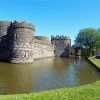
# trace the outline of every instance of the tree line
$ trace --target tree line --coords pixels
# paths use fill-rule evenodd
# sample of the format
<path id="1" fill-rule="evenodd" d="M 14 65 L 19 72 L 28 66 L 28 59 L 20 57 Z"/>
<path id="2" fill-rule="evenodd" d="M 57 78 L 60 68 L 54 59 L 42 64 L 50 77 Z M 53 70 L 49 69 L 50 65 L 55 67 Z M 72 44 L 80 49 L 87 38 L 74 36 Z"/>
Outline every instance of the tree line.
<path id="1" fill-rule="evenodd" d="M 81 49 L 84 53 L 85 54 L 90 56 L 91 55 L 92 55 L 94 51 L 99 50 L 100 50 L 100 28 L 96 29 L 94 28 L 83 28 L 85 29 L 81 29 L 78 34 L 75 40 L 75 41 L 74 45 L 76 49 Z"/>

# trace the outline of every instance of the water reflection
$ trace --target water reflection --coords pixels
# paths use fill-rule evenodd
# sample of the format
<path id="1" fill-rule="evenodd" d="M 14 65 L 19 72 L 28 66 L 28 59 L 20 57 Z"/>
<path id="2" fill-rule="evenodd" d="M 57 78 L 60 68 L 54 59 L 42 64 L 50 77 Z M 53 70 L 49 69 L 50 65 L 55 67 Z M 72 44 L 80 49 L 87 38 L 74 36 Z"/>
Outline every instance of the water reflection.
<path id="1" fill-rule="evenodd" d="M 76 66 L 72 66 L 76 63 L 74 63 L 70 65 L 67 71 L 67 75 L 66 73 L 67 77 L 67 85 L 70 86 L 74 86 L 79 85 L 79 80 L 77 76 L 77 71 L 75 67 Z"/>
<path id="2" fill-rule="evenodd" d="M 67 86 L 74 86 L 81 85 L 93 82 L 100 79 L 100 75 L 92 65 L 85 60 L 83 59 L 79 59 L 61 58 L 47 58 L 43 59 L 35 60 L 35 62 L 31 64 L 16 64 L 0 63 L 0 94 L 4 94 L 21 93 L 27 93 L 35 91 L 47 90 L 59 88 Z"/>

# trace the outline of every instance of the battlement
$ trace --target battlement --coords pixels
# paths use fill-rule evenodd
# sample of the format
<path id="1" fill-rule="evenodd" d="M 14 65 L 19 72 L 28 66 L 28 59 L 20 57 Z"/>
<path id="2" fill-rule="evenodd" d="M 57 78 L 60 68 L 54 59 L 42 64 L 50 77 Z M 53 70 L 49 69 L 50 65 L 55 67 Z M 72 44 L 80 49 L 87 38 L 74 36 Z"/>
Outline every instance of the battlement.
<path id="1" fill-rule="evenodd" d="M 62 35 L 58 35 L 54 36 L 52 34 L 51 39 L 52 40 L 59 40 L 57 39 L 64 40 L 69 40 L 70 38 L 70 37 Z"/>
<path id="2" fill-rule="evenodd" d="M 26 22 L 27 21 L 19 22 L 15 21 L 12 23 L 12 27 L 21 28 L 25 28 L 33 30 L 35 30 L 35 26 L 30 23 Z"/>

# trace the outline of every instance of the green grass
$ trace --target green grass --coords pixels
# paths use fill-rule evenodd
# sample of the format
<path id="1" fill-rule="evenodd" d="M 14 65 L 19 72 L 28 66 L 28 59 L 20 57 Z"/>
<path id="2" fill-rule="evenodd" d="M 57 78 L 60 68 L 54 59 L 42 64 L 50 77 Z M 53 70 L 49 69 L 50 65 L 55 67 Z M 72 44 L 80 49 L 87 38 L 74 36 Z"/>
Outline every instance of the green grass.
<path id="1" fill-rule="evenodd" d="M 24 94 L 8 95 L 0 95 L 0 100 L 100 100 L 100 81 L 97 81 L 97 82 L 83 86 L 76 87 L 66 88 L 59 89 L 55 90 L 48 91 L 36 93 Z"/>
<path id="2" fill-rule="evenodd" d="M 88 59 L 93 63 L 99 68 L 100 68 L 100 60 L 93 57 L 89 57 Z"/>

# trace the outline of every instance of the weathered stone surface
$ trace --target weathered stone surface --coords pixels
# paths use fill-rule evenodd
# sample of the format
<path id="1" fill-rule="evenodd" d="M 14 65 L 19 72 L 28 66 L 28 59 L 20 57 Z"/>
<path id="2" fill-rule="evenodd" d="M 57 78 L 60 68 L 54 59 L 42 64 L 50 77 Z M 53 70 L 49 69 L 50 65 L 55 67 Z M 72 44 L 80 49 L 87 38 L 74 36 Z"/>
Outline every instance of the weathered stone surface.
<path id="1" fill-rule="evenodd" d="M 36 38 L 35 37 L 35 29 L 33 25 L 29 23 L 29 24 L 26 22 L 22 22 L 20 23 L 16 21 L 15 22 L 11 22 L 1 21 L 0 24 L 0 60 L 6 60 L 12 63 L 32 63 L 34 60 L 35 59 L 41 58 L 54 56 L 54 47 L 47 38 L 43 36 Z"/>
<path id="2" fill-rule="evenodd" d="M 69 48 L 71 45 L 71 39 L 69 37 L 61 35 L 62 36 L 56 35 L 58 36 L 53 37 L 55 36 L 51 36 L 51 42 L 54 46 L 55 44 L 55 56 L 58 56 L 65 57 L 69 56 Z"/>
<path id="3" fill-rule="evenodd" d="M 64 36 L 60 36 L 58 35 L 55 37 L 52 36 L 51 39 L 51 43 L 48 37 L 42 36 L 35 36 L 35 26 L 29 23 L 25 22 L 21 22 L 13 21 L 15 22 L 4 21 L 0 21 L 0 60 L 6 60 L 12 63 L 31 63 L 36 59 L 48 57 L 55 56 L 60 56 L 65 57 L 69 55 L 69 48 L 71 45 L 71 39 L 68 37 Z"/>

